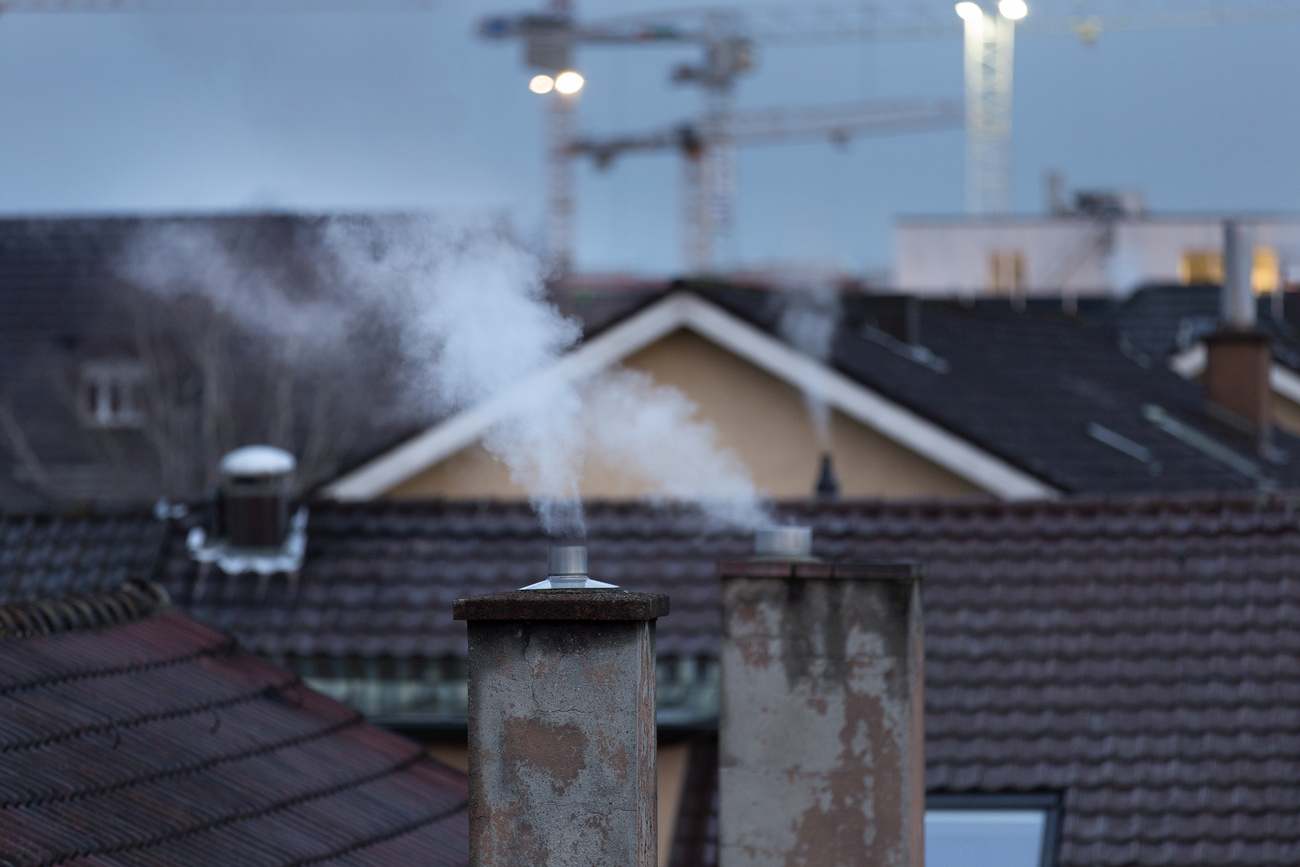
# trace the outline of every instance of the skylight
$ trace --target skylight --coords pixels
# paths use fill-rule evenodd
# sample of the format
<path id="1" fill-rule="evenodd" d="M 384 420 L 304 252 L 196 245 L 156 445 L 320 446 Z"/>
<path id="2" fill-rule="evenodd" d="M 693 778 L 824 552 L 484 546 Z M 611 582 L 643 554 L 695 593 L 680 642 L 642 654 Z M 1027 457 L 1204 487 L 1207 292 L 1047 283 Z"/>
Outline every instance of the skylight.
<path id="1" fill-rule="evenodd" d="M 1055 867 L 1056 833 L 1058 815 L 1057 798 L 1053 795 L 1031 795 L 947 796 L 940 795 L 928 797 L 925 824 L 925 860 L 927 867 Z"/>

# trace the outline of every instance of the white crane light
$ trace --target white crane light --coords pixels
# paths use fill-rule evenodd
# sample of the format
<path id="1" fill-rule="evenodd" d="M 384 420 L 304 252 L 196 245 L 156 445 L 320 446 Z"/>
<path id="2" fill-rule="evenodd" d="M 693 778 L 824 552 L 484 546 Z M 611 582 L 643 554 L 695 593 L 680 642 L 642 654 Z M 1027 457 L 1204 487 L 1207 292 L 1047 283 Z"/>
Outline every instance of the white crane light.
<path id="1" fill-rule="evenodd" d="M 555 81 L 555 87 L 561 94 L 570 95 L 576 93 L 581 90 L 585 83 L 584 79 L 579 73 L 572 71 L 566 71 L 558 75 Z"/>
<path id="2" fill-rule="evenodd" d="M 1013 21 L 1023 19 L 1028 13 L 1028 8 L 1024 0 L 1000 0 L 998 8 L 1003 17 Z"/>
<path id="3" fill-rule="evenodd" d="M 555 86 L 555 81 L 548 75 L 540 74 L 533 77 L 529 83 L 529 88 L 533 93 L 540 94 L 545 94 L 550 92 Z"/>
<path id="4" fill-rule="evenodd" d="M 966 21 L 970 21 L 979 20 L 983 15 L 983 11 L 977 3 L 967 1 L 956 3 L 955 10 L 959 17 Z"/>

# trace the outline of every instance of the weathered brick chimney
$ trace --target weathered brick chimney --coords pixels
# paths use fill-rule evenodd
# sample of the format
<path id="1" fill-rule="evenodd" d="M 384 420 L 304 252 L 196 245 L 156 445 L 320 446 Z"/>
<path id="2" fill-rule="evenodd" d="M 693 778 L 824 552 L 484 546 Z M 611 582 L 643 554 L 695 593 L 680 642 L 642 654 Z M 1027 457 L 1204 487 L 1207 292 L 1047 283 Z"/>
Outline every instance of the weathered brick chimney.
<path id="1" fill-rule="evenodd" d="M 923 660 L 919 565 L 911 562 L 845 564 L 821 562 L 810 556 L 810 534 L 803 528 L 780 528 L 759 532 L 754 559 L 718 564 L 723 600 L 719 782 L 719 867 L 843 867 L 847 865 L 922 867 L 924 807 Z"/>
<path id="2" fill-rule="evenodd" d="M 1206 363 L 1203 380 L 1208 411 L 1223 421 L 1263 441 L 1267 441 L 1272 420 L 1271 355 L 1271 339 L 1256 328 L 1256 303 L 1250 283 L 1252 261 L 1250 241 L 1234 221 L 1224 223 L 1224 282 L 1222 300 L 1222 327 L 1206 339 Z"/>
<path id="3" fill-rule="evenodd" d="M 611 866 L 657 867 L 655 654 L 655 620 L 668 613 L 668 597 L 592 588 L 576 572 L 578 562 L 585 573 L 585 549 L 568 546 L 554 550 L 547 587 L 456 600 L 453 616 L 468 626 L 470 862 L 475 867 Z"/>

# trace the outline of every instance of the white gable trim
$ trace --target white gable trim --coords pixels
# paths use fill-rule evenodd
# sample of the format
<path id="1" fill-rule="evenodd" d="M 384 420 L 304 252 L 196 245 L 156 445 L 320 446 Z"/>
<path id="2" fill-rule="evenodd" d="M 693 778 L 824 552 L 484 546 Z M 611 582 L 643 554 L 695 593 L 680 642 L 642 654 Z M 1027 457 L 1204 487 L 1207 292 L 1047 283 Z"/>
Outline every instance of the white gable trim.
<path id="1" fill-rule="evenodd" d="M 1169 366 L 1172 370 L 1187 379 L 1196 378 L 1203 373 L 1206 363 L 1206 350 L 1203 342 L 1199 342 L 1171 356 Z M 1270 386 L 1275 393 L 1295 403 L 1300 403 L 1300 375 L 1289 368 L 1273 362 L 1270 369 Z"/>
<path id="2" fill-rule="evenodd" d="M 328 485 L 323 494 L 342 500 L 366 500 L 378 497 L 410 478 L 478 441 L 493 424 L 507 416 L 522 396 L 563 381 L 581 381 L 614 366 L 636 352 L 685 327 L 799 389 L 822 396 L 830 406 L 984 490 L 1006 500 L 1052 498 L 1060 493 L 1041 481 L 808 356 L 696 295 L 677 291 L 573 350 L 548 370 L 534 375 L 498 397 L 449 418 Z"/>

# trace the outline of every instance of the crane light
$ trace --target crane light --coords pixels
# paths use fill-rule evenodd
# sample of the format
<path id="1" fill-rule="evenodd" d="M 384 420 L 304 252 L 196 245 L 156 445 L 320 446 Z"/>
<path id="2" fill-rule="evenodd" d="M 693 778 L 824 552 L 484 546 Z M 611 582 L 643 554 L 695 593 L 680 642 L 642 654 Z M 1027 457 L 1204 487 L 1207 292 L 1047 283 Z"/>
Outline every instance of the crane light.
<path id="1" fill-rule="evenodd" d="M 540 74 L 533 77 L 529 83 L 529 89 L 533 92 L 539 94 L 545 94 L 550 92 L 555 86 L 555 81 L 548 75 Z"/>
<path id="2" fill-rule="evenodd" d="M 1028 8 L 1024 0 L 1000 0 L 998 8 L 1003 17 L 1013 21 L 1022 19 L 1028 14 Z"/>
<path id="3" fill-rule="evenodd" d="M 572 71 L 565 71 L 558 75 L 555 81 L 555 87 L 561 94 L 570 95 L 576 93 L 581 90 L 585 83 L 584 79 L 579 73 Z"/>
<path id="4" fill-rule="evenodd" d="M 983 10 L 976 3 L 965 0 L 956 4 L 955 9 L 959 17 L 966 21 L 972 21 L 981 19 L 983 15 Z"/>

